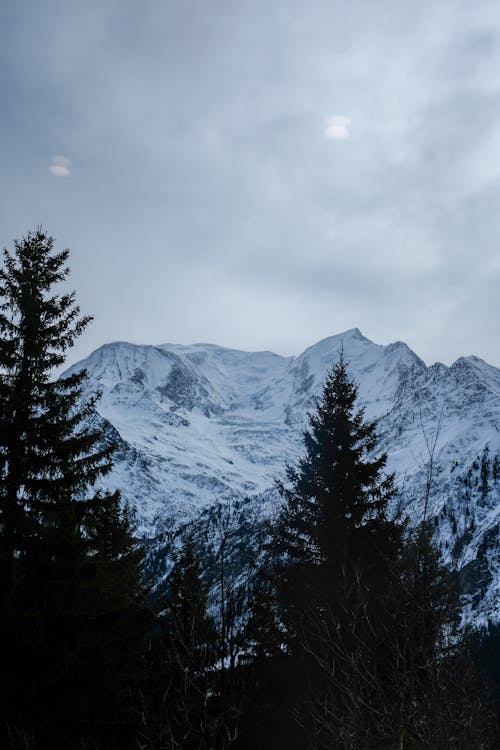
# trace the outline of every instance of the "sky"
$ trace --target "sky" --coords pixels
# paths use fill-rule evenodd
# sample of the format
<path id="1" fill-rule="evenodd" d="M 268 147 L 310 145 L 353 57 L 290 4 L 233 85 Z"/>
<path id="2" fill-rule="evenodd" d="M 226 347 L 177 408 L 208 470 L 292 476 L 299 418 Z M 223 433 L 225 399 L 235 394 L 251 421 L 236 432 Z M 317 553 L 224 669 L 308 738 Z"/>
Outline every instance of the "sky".
<path id="1" fill-rule="evenodd" d="M 70 247 L 71 282 L 82 310 L 95 318 L 68 358 L 73 362 L 107 341 L 122 340 L 146 344 L 210 342 L 236 348 L 296 355 L 320 339 L 355 326 L 378 344 L 402 339 L 429 364 L 473 353 L 500 367 L 500 3 L 496 0 L 382 0 L 309 0 L 47 0 L 0 3 L 0 245 L 11 249 L 13 240 L 41 224 L 56 240 L 57 248 Z"/>

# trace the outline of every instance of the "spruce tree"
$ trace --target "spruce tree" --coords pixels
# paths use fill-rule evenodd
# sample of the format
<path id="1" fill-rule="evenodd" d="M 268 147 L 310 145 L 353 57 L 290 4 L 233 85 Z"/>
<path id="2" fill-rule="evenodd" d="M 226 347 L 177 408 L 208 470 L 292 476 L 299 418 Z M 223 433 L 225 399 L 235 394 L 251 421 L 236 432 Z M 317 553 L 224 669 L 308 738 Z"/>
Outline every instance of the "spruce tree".
<path id="1" fill-rule="evenodd" d="M 140 739 L 144 747 L 182 747 L 188 750 L 197 750 L 214 747 L 211 740 L 214 722 L 209 710 L 211 673 L 217 654 L 217 636 L 214 622 L 208 613 L 207 602 L 208 591 L 202 573 L 193 536 L 188 533 L 177 553 L 174 565 L 167 582 L 167 593 L 159 598 L 157 607 L 160 611 L 152 649 L 147 664 L 149 674 L 146 684 L 147 697 L 144 728 Z"/>
<path id="2" fill-rule="evenodd" d="M 282 657 L 284 653 L 280 637 L 280 625 L 275 596 L 274 583 L 270 577 L 269 572 L 262 568 L 255 574 L 253 585 L 251 588 L 247 608 L 248 614 L 244 632 L 244 637 L 246 652 L 241 658 L 244 663 L 253 664 L 260 664 L 269 660 Z"/>
<path id="3" fill-rule="evenodd" d="M 389 504 L 395 493 L 394 476 L 385 473 L 387 455 L 377 453 L 376 423 L 366 420 L 358 402 L 358 395 L 342 354 L 328 377 L 304 435 L 305 454 L 296 467 L 287 469 L 287 482 L 281 485 L 284 504 L 277 528 L 275 546 L 280 556 L 277 571 L 277 595 L 281 618 L 287 635 L 288 657 L 282 680 L 290 691 L 287 708 L 289 725 L 295 718 L 295 728 L 272 746 L 313 750 L 389 747 L 425 750 L 436 737 L 444 748 L 443 736 L 457 735 L 454 747 L 493 747 L 488 738 L 494 735 L 486 701 L 469 675 L 466 690 L 455 689 L 457 669 L 466 674 L 470 664 L 459 640 L 450 636 L 458 610 L 458 600 L 453 597 L 449 576 L 440 563 L 425 528 L 412 537 L 397 518 L 391 518 Z M 471 735 L 479 738 L 476 745 L 469 744 Z"/>
<path id="4" fill-rule="evenodd" d="M 215 660 L 215 648 L 216 634 L 214 622 L 208 613 L 208 589 L 202 577 L 202 572 L 193 537 L 188 534 L 184 540 L 168 580 L 169 592 L 167 599 L 167 613 L 171 638 L 171 644 L 175 649 L 176 657 L 182 665 L 184 671 L 188 670 L 194 674 L 203 673 Z"/>
<path id="5" fill-rule="evenodd" d="M 2 661 L 1 688 L 2 732 L 33 732 L 38 747 L 70 747 L 85 737 L 98 736 L 104 723 L 118 726 L 127 704 L 118 705 L 118 698 L 130 693 L 129 672 L 140 657 L 142 632 L 140 558 L 134 543 L 127 514 L 121 510 L 119 494 L 96 489 L 96 482 L 111 469 L 113 445 L 104 443 L 100 430 L 90 424 L 97 396 L 84 397 L 85 370 L 55 381 L 53 372 L 63 364 L 66 353 L 91 320 L 81 314 L 73 292 L 56 292 L 68 274 L 68 250 L 56 252 L 53 239 L 39 228 L 15 243 L 13 252 L 4 251 L 4 263 L 0 273 L 0 612 Z"/>
<path id="6" fill-rule="evenodd" d="M 286 742 L 292 747 L 329 747 L 334 733 L 340 734 L 339 724 L 351 715 L 351 704 L 358 702 L 358 721 L 363 715 L 362 704 L 374 699 L 375 687 L 367 692 L 359 677 L 362 664 L 367 671 L 383 664 L 389 617 L 381 602 L 393 581 L 394 571 L 402 545 L 403 526 L 389 517 L 389 503 L 395 494 L 394 477 L 385 471 L 387 458 L 385 454 L 376 455 L 377 436 L 375 423 L 365 419 L 364 410 L 359 406 L 357 386 L 349 377 L 344 357 L 342 353 L 328 376 L 304 434 L 305 453 L 296 466 L 288 466 L 285 482 L 279 485 L 284 502 L 277 526 L 274 543 L 279 562 L 276 573 L 278 605 L 289 656 L 284 675 L 289 691 L 289 714 L 298 716 L 301 729 L 289 730 Z"/>
<path id="7" fill-rule="evenodd" d="M 489 456 L 489 449 L 487 445 L 484 450 L 481 458 L 480 475 L 480 480 L 481 497 L 483 501 L 484 501 L 489 491 L 490 461 Z"/>
<path id="8" fill-rule="evenodd" d="M 323 607 L 325 598 L 333 600 L 347 575 L 353 576 L 362 569 L 364 576 L 379 577 L 381 561 L 387 556 L 394 558 L 401 543 L 402 527 L 388 518 L 388 504 L 395 493 L 394 476 L 385 472 L 387 454 L 374 455 L 377 439 L 375 422 L 366 420 L 363 408 L 358 405 L 358 389 L 349 377 L 343 352 L 325 382 L 322 394 L 309 418 L 309 426 L 304 433 L 305 454 L 296 465 L 287 468 L 287 482 L 279 485 L 285 502 L 278 525 L 277 543 L 283 559 L 281 586 L 285 611 L 318 600 Z M 298 610 L 294 617 L 301 617 Z"/>

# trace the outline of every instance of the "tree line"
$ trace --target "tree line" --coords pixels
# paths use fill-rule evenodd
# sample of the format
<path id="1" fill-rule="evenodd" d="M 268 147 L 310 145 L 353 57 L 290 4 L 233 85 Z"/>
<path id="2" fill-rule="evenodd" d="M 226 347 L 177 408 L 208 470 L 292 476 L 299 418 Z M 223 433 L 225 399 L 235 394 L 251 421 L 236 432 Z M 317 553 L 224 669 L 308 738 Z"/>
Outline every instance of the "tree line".
<path id="1" fill-rule="evenodd" d="M 6 249 L 0 276 L 0 747 L 22 750 L 247 750 L 359 750 L 490 749 L 500 744 L 495 699 L 480 674 L 492 679 L 489 651 L 499 638 L 495 630 L 485 642 L 461 627 L 459 598 L 453 574 L 441 565 L 427 521 L 414 530 L 392 508 L 396 492 L 394 476 L 386 472 L 387 455 L 377 451 L 377 425 L 365 417 L 343 352 L 330 372 L 304 432 L 303 458 L 289 468 L 279 487 L 282 504 L 247 575 L 233 576 L 228 551 L 228 531 L 222 520 L 211 558 L 215 581 L 209 590 L 206 559 L 201 556 L 195 527 L 187 528 L 165 587 L 160 592 L 147 581 L 144 551 L 135 538 L 130 514 L 117 493 L 103 490 L 101 480 L 111 469 L 114 446 L 107 441 L 94 417 L 98 394 L 87 396 L 85 371 L 55 381 L 53 374 L 91 319 L 81 314 L 74 295 L 60 289 L 68 274 L 68 250 L 56 251 L 53 239 L 39 227 Z"/>

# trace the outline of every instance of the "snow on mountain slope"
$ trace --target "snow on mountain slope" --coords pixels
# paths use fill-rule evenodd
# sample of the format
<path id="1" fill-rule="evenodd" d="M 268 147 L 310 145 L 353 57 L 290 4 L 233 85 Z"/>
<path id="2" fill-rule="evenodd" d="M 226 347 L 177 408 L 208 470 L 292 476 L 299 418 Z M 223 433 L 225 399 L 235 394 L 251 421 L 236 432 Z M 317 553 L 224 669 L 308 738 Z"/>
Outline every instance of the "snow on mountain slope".
<path id="1" fill-rule="evenodd" d="M 396 471 L 401 492 L 399 500 L 414 523 L 422 518 L 430 455 L 434 442 L 432 482 L 428 512 L 433 517 L 444 559 L 459 568 L 469 616 L 480 623 L 489 617 L 500 618 L 497 594 L 500 587 L 499 529 L 500 525 L 500 458 L 500 402 L 500 371 L 475 357 L 462 357 L 449 367 L 439 363 L 429 367 L 401 341 L 384 347 L 367 340 L 357 328 L 318 342 L 293 359 L 266 352 L 242 352 L 209 344 L 142 346 L 122 342 L 105 345 L 69 370 L 88 369 L 90 389 L 103 391 L 97 411 L 114 429 L 119 444 L 115 468 L 107 480 L 110 486 L 119 488 L 135 513 L 141 535 L 159 541 L 183 523 L 198 516 L 216 503 L 241 503 L 256 516 L 270 514 L 276 506 L 275 480 L 282 477 L 286 461 L 293 461 L 300 455 L 302 430 L 327 373 L 343 349 L 368 417 L 379 420 L 380 448 L 389 454 L 389 469 Z"/>

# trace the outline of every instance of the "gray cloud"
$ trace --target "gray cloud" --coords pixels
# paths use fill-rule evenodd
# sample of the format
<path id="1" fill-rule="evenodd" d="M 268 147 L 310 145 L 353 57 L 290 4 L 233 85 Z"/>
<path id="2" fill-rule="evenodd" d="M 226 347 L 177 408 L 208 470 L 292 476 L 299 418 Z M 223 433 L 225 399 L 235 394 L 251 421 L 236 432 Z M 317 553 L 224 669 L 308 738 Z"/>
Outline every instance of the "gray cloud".
<path id="1" fill-rule="evenodd" d="M 296 0 L 238 0 L 172 0 L 161 2 L 50 0 L 42 6 L 34 2 L 12 4 L 0 31 L 0 94 L 8 106 L 0 124 L 3 196 L 0 206 L 3 244 L 41 222 L 72 250 L 72 280 L 84 309 L 94 312 L 96 321 L 75 352 L 82 355 L 105 340 L 121 338 L 148 342 L 209 340 L 244 348 L 269 348 L 286 353 L 297 352 L 316 339 L 355 325 L 381 343 L 404 338 L 424 359 L 448 361 L 470 351 L 500 365 L 496 333 L 500 265 L 496 260 L 500 231 L 500 87 L 493 73 L 500 65 L 500 8 L 488 0 L 480 8 L 462 0 L 415 3 L 393 0 L 379 4 L 366 0 L 354 4 L 317 0 L 310 6 Z M 69 154 L 78 167 L 71 180 L 54 180 L 47 172 L 47 154 Z M 330 117 L 350 118 L 330 123 L 337 141 L 324 137 Z M 71 165 L 52 162 L 52 168 L 69 169 Z"/>

